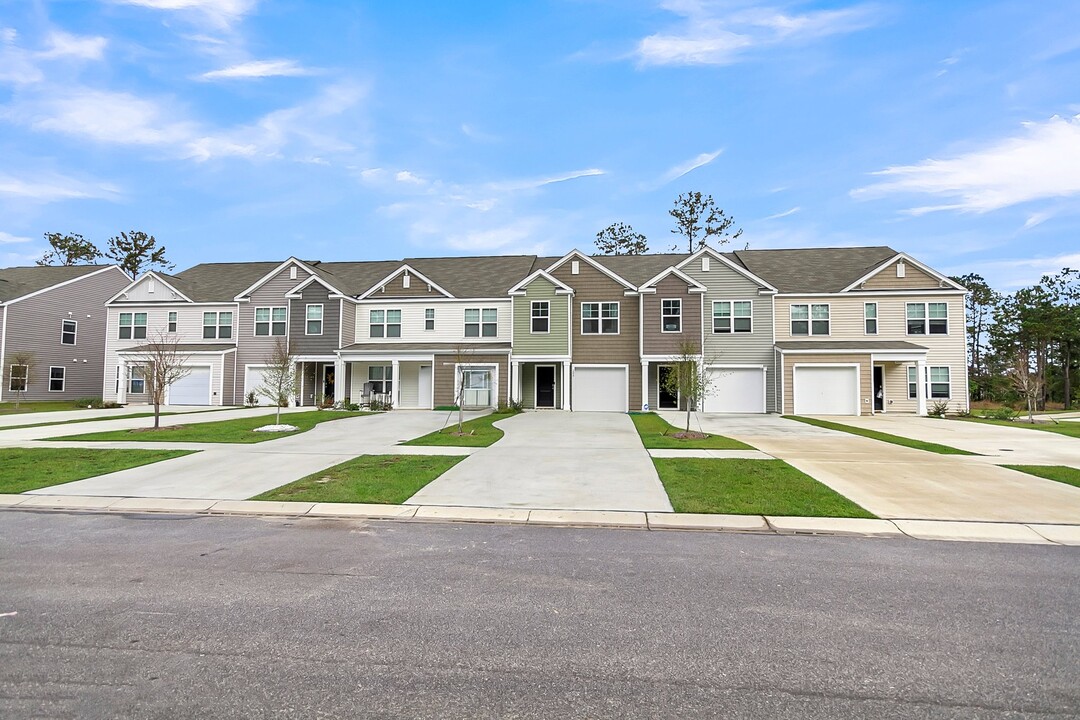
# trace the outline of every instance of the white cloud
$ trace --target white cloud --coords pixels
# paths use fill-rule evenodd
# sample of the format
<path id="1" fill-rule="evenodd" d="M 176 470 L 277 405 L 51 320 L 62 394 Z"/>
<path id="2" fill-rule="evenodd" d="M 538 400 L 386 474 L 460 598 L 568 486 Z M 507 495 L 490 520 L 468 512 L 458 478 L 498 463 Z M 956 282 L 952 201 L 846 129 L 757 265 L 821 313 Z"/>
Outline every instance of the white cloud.
<path id="1" fill-rule="evenodd" d="M 703 153 L 689 160 L 672 167 L 661 176 L 658 185 L 664 185 L 689 173 L 694 170 L 709 164 L 722 154 L 723 150 L 722 149 L 709 153 Z"/>
<path id="2" fill-rule="evenodd" d="M 407 170 L 396 172 L 395 177 L 396 182 L 417 185 L 423 185 L 427 184 L 427 181 Z"/>
<path id="3" fill-rule="evenodd" d="M 529 179 L 512 180 L 490 183 L 484 186 L 490 191 L 503 192 L 511 192 L 535 189 L 548 185 L 560 183 L 582 178 L 599 176 L 607 174 L 603 169 L 589 168 L 552 176 Z"/>
<path id="4" fill-rule="evenodd" d="M 999 140 L 986 147 L 943 160 L 929 159 L 914 165 L 889 167 L 873 174 L 888 179 L 852 191 L 852 196 L 858 198 L 878 198 L 899 194 L 921 194 L 947 199 L 946 203 L 909 208 L 905 213 L 916 216 L 943 210 L 983 213 L 1031 201 L 1080 195 L 1080 116 L 1065 118 L 1054 116 L 1047 121 L 1025 123 L 1023 134 Z"/>
<path id="5" fill-rule="evenodd" d="M 33 240 L 30 237 L 16 236 L 6 232 L 0 231 L 0 245 L 9 244 L 14 244 L 30 242 Z"/>
<path id="6" fill-rule="evenodd" d="M 766 217 L 761 220 L 765 221 L 779 219 L 793 215 L 801 211 L 801 207 L 797 206 L 786 211 L 771 215 Z"/>
<path id="7" fill-rule="evenodd" d="M 635 54 L 642 65 L 726 65 L 741 61 L 748 49 L 815 39 L 864 29 L 874 23 L 874 8 L 869 5 L 859 5 L 833 10 L 812 11 L 801 14 L 788 14 L 779 9 L 763 6 L 729 10 L 730 4 L 679 0 L 662 4 L 663 8 L 682 17 L 683 21 L 672 30 L 647 36 L 638 43 Z"/>
<path id="8" fill-rule="evenodd" d="M 35 202 L 46 203 L 74 199 L 101 199 L 114 200 L 119 199 L 120 190 L 111 184 L 96 182 L 86 182 L 51 173 L 35 173 L 33 181 L 0 173 L 0 197 L 5 195 Z"/>
<path id="9" fill-rule="evenodd" d="M 108 43 L 108 39 L 98 36 L 78 36 L 59 30 L 53 30 L 47 38 L 47 49 L 38 55 L 44 58 L 71 57 L 90 60 L 99 60 L 103 58 L 104 50 Z"/>
<path id="10" fill-rule="evenodd" d="M 21 85 L 39 82 L 43 79 L 43 74 L 34 62 L 30 53 L 17 45 L 18 33 L 14 28 L 2 27 L 0 31 L 0 83 L 8 83 L 16 85 Z"/>
<path id="11" fill-rule="evenodd" d="M 1064 267 L 1080 268 L 1080 253 L 1073 252 L 1044 257 L 1010 258 L 971 263 L 943 270 L 946 274 L 957 275 L 975 272 L 980 274 L 994 287 L 1000 290 L 1012 290 L 1033 285 L 1039 283 L 1044 275 L 1057 275 Z"/>
<path id="12" fill-rule="evenodd" d="M 200 77 L 207 80 L 224 79 L 248 79 L 287 76 L 303 76 L 315 74 L 314 70 L 298 65 L 295 61 L 286 59 L 278 60 L 257 60 L 239 63 L 225 68 L 204 73 Z"/>
<path id="13" fill-rule="evenodd" d="M 158 10 L 178 12 L 194 16 L 207 21 L 214 25 L 224 28 L 229 26 L 241 19 L 256 6 L 258 0 L 113 0 L 114 3 L 141 7 Z"/>

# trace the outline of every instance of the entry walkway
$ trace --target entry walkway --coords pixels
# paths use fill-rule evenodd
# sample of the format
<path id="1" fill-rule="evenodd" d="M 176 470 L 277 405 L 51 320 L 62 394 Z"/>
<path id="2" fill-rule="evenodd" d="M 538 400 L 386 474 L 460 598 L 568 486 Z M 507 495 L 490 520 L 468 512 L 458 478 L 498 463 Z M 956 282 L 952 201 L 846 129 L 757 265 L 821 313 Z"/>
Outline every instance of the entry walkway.
<path id="1" fill-rule="evenodd" d="M 495 423 L 506 435 L 491 447 L 477 451 L 435 480 L 407 501 L 411 505 L 428 505 L 576 510 L 647 511 L 672 511 L 670 502 L 628 415 L 613 413 L 540 411 L 523 413 Z"/>

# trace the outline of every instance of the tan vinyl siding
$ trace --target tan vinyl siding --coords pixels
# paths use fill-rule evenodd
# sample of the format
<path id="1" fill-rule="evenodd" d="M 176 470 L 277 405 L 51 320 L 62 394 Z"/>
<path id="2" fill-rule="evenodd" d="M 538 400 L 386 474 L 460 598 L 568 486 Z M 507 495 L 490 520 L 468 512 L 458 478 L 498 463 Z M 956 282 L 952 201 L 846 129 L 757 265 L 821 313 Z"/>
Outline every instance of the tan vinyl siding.
<path id="1" fill-rule="evenodd" d="M 685 281 L 674 275 L 669 275 L 656 285 L 656 293 L 643 295 L 643 355 L 678 355 L 682 343 L 690 343 L 696 348 L 700 348 L 702 323 L 702 293 L 691 294 Z M 662 333 L 662 301 L 676 299 L 681 301 L 682 329 L 677 333 Z"/>
<path id="2" fill-rule="evenodd" d="M 783 296 L 776 299 L 777 341 L 793 340 L 901 340 L 931 348 L 930 343 L 938 343 L 934 347 L 965 352 L 965 330 L 963 293 L 952 294 L 900 295 L 857 293 L 820 297 Z M 948 306 L 948 335 L 907 335 L 906 304 L 911 302 L 946 302 Z M 791 304 L 830 304 L 830 335 L 791 335 L 790 308 Z M 864 304 L 868 302 L 877 302 L 878 330 L 876 335 L 865 334 Z"/>
<path id="3" fill-rule="evenodd" d="M 639 296 L 624 296 L 625 287 L 584 261 L 580 261 L 578 276 L 571 273 L 572 260 L 568 260 L 551 273 L 558 280 L 574 290 L 571 315 L 572 359 L 574 364 L 627 364 L 629 368 L 629 407 L 635 407 L 640 403 L 642 382 L 639 349 Z M 618 335 L 581 335 L 581 302 L 618 302 L 620 306 L 620 331 Z"/>
<path id="4" fill-rule="evenodd" d="M 810 365 L 814 364 L 829 365 L 846 365 L 857 364 L 859 368 L 859 381 L 860 387 L 859 404 L 861 416 L 870 414 L 872 407 L 872 374 L 869 354 L 826 354 L 784 354 L 783 378 L 784 396 L 782 414 L 790 414 L 794 412 L 793 375 L 793 366 L 798 365 Z"/>
<path id="5" fill-rule="evenodd" d="M 555 294 L 556 286 L 542 277 L 538 277 L 525 288 L 526 295 L 512 297 L 514 326 L 513 343 L 513 350 L 516 355 L 554 355 L 565 356 L 569 354 L 568 322 L 568 305 L 567 296 Z M 545 334 L 531 332 L 531 310 L 533 301 L 549 301 L 549 332 Z"/>
<path id="6" fill-rule="evenodd" d="M 900 290 L 937 289 L 941 287 L 939 280 L 910 263 L 905 263 L 905 274 L 903 278 L 897 277 L 896 267 L 897 263 L 893 263 L 863 283 L 861 289 L 868 290 L 893 289 Z"/>
<path id="7" fill-rule="evenodd" d="M 776 358 L 773 348 L 773 296 L 768 294 L 760 294 L 758 285 L 715 258 L 710 258 L 710 270 L 702 271 L 702 258 L 697 258 L 681 268 L 684 273 L 708 288 L 703 300 L 702 322 L 704 331 L 706 360 L 709 364 L 766 366 L 766 408 L 768 412 L 776 412 L 776 381 L 777 377 Z M 712 332 L 712 321 L 713 304 L 717 301 L 752 301 L 752 332 L 748 334 L 738 333 L 717 334 Z"/>

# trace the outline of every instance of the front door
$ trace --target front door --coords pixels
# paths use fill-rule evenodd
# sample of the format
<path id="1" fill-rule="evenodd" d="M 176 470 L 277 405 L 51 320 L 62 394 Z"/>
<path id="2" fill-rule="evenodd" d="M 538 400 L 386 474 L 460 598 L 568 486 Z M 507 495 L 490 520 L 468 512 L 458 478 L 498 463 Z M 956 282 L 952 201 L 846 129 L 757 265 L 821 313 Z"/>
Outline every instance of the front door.
<path id="1" fill-rule="evenodd" d="M 873 373 L 874 401 L 874 412 L 883 412 L 885 405 L 883 377 L 883 368 L 880 366 L 873 366 Z"/>
<path id="2" fill-rule="evenodd" d="M 418 382 L 418 406 L 424 408 L 430 408 L 432 399 L 432 366 L 428 365 L 424 365 L 419 367 Z"/>
<path id="3" fill-rule="evenodd" d="M 535 368 L 535 377 L 536 393 L 535 404 L 536 408 L 555 408 L 556 383 L 555 378 L 555 367 L 548 365 L 540 365 Z"/>
<path id="4" fill-rule="evenodd" d="M 673 371 L 672 367 L 668 366 L 658 366 L 658 405 L 659 409 L 678 409 L 679 405 L 678 399 L 678 394 L 672 392 L 665 387 L 669 381 L 668 379 Z"/>
<path id="5" fill-rule="evenodd" d="M 335 394 L 335 368 L 334 364 L 325 364 L 323 371 L 323 394 L 324 402 L 329 402 L 334 400 Z"/>

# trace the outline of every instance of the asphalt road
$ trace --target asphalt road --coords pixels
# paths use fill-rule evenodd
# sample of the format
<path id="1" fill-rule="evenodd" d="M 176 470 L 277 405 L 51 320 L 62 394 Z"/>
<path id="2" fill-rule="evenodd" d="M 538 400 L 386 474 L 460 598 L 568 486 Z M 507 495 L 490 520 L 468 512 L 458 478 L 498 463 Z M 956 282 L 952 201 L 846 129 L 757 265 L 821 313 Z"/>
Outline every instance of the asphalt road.
<path id="1" fill-rule="evenodd" d="M 135 718 L 558 718 L 691 717 L 848 718 L 1080 717 L 1080 549 L 1064 547 L 558 528 L 205 517 L 154 517 L 5 511 L 0 514 L 0 718 Z"/>

